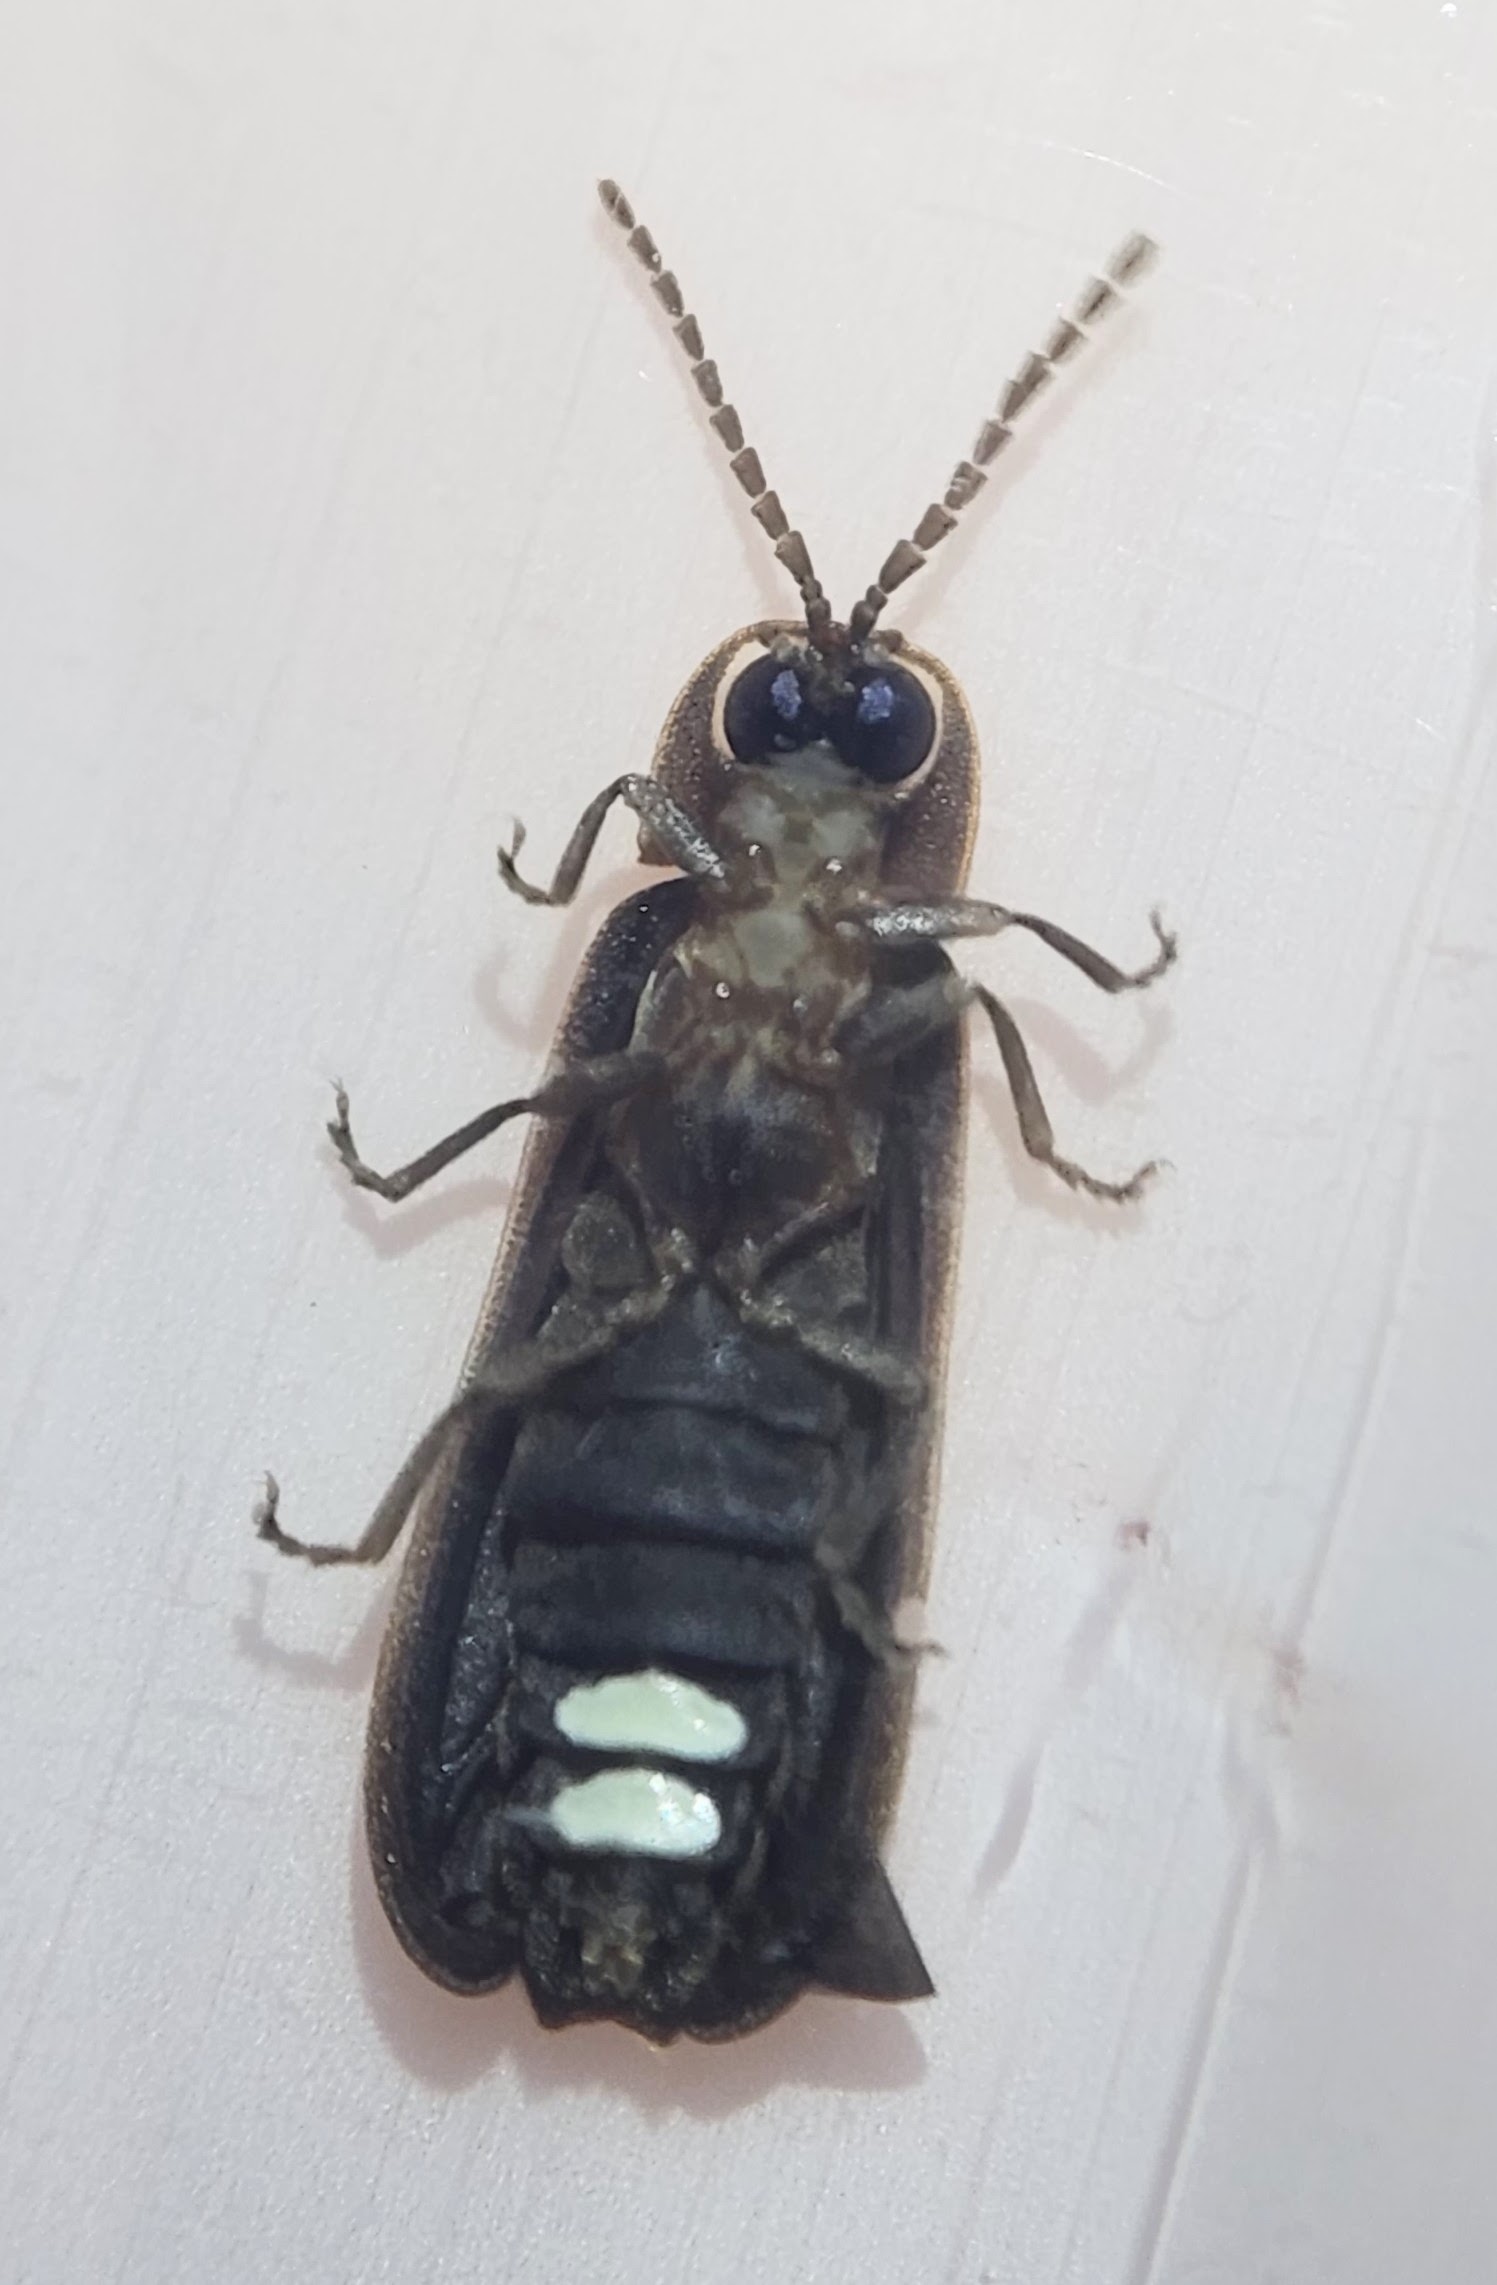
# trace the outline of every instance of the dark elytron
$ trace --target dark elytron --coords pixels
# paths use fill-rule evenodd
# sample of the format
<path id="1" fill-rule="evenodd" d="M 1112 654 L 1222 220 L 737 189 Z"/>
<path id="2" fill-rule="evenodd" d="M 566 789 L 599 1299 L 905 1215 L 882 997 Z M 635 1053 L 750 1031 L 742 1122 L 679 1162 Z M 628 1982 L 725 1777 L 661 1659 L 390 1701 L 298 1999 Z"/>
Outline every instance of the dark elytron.
<path id="1" fill-rule="evenodd" d="M 1024 367 L 951 482 L 843 625 L 835 620 L 657 252 L 612 184 L 603 199 L 649 274 L 756 515 L 800 589 L 804 618 L 735 635 L 694 674 L 665 726 L 651 777 L 620 777 L 586 809 L 547 889 L 521 877 L 519 830 L 499 861 L 508 888 L 535 904 L 568 902 L 614 802 L 639 819 L 642 855 L 676 874 L 617 908 L 589 952 L 547 1077 L 532 1096 L 497 1105 L 390 1177 L 359 1157 L 341 1089 L 331 1135 L 354 1182 L 397 1201 L 513 1117 L 536 1117 L 515 1211 L 458 1396 L 418 1446 L 356 1548 L 309 1546 L 284 1533 L 272 1489 L 258 1517 L 263 1536 L 316 1562 L 377 1560 L 412 1518 L 412 1542 L 376 1686 L 366 1788 L 373 1861 L 387 1912 L 415 1961 L 450 1988 L 482 1992 L 519 1972 L 544 2023 L 610 2016 L 654 2039 L 730 2037 L 766 2020 L 808 1987 L 904 2001 L 932 1988 L 877 1855 L 901 1766 L 914 1663 L 894 1632 L 897 1604 L 922 1588 L 963 1118 L 962 1017 L 980 1007 L 1005 1063 L 1026 1147 L 1068 1183 L 1117 1200 L 1134 1197 L 1152 1169 L 1107 1184 L 1058 1156 L 1021 1037 L 1007 1009 L 951 966 L 948 941 L 1029 929 L 1110 993 L 1148 984 L 1173 957 L 1164 931 L 1149 965 L 1127 974 L 1052 924 L 962 895 L 976 808 L 976 745 L 965 701 L 944 666 L 877 626 L 884 604 L 976 494 L 1014 419 L 1146 259 L 1134 240 Z"/>

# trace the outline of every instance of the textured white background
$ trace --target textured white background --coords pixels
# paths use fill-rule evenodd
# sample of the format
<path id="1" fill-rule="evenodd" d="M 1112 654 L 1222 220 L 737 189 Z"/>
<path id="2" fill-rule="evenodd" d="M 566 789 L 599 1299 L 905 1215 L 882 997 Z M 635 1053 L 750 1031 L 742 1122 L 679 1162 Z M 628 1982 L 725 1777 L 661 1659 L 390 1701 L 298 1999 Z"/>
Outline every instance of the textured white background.
<path id="1" fill-rule="evenodd" d="M 861 2280 L 886 2285 L 1485 2285 L 1497 2271 L 1497 1558 L 1492 1140 L 1496 1120 L 1497 18 L 1485 0 L 994 0 L 587 4 L 56 0 L 6 11 L 0 90 L 4 1100 L 3 2243 L 6 2281 Z M 971 955 L 1022 1009 L 1064 1144 L 1106 1169 L 1161 1149 L 1176 1170 L 1131 1217 L 1073 1202 L 1025 1165 L 981 1047 L 933 1622 L 951 1656 L 929 1666 L 892 1864 L 941 1996 L 906 2015 L 817 2001 L 738 2049 L 654 2054 L 613 2030 L 543 2037 L 517 2001 L 453 2002 L 407 1968 L 373 1905 L 353 1810 L 364 1701 L 387 1582 L 279 1567 L 247 1531 L 259 1470 L 273 1463 L 301 1529 L 348 1535 L 455 1374 L 515 1164 L 498 1144 L 397 1216 L 348 1198 L 317 1139 L 331 1074 L 348 1078 L 371 1156 L 390 1163 L 534 1074 L 580 943 L 629 873 L 622 826 L 576 914 L 528 914 L 500 898 L 491 849 L 515 809 L 546 853 L 606 776 L 642 762 L 677 683 L 718 636 L 786 595 L 590 187 L 601 170 L 624 180 L 678 268 L 771 472 L 844 603 L 919 510 L 1056 304 L 1130 225 L 1167 249 L 1140 307 L 1037 418 L 961 536 L 894 616 L 961 675 L 984 732 L 986 807 L 974 884 L 1135 958 L 1156 898 L 1181 928 L 1186 957 L 1156 1003 L 1108 1003 L 1032 945 Z"/>

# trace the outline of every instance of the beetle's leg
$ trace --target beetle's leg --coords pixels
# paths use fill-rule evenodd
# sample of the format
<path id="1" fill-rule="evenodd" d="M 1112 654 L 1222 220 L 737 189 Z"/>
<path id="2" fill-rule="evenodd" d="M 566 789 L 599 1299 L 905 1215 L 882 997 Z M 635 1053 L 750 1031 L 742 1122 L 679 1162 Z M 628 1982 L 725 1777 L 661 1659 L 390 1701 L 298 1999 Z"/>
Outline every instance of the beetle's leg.
<path id="1" fill-rule="evenodd" d="M 643 1247 L 657 1279 L 668 1279 L 677 1284 L 700 1273 L 699 1252 L 689 1232 L 663 1210 L 647 1177 L 648 1170 L 640 1154 L 639 1139 L 626 1130 L 612 1138 L 608 1161 L 633 1206 Z"/>
<path id="2" fill-rule="evenodd" d="M 397 1203 L 510 1120 L 528 1114 L 544 1117 L 570 1117 L 609 1105 L 658 1075 L 663 1067 L 658 1055 L 636 1051 L 624 1051 L 582 1060 L 554 1072 L 532 1095 L 492 1106 L 394 1173 L 384 1176 L 361 1160 L 351 1132 L 349 1099 L 341 1083 L 336 1086 L 336 1115 L 326 1129 L 353 1184 Z"/>
<path id="3" fill-rule="evenodd" d="M 896 904 L 873 907 L 859 923 L 879 943 L 892 946 L 992 936 L 1014 926 L 1029 931 L 1081 971 L 1102 990 L 1113 993 L 1146 988 L 1168 969 L 1177 956 L 1177 938 L 1163 926 L 1157 909 L 1149 917 L 1159 947 L 1153 960 L 1134 971 L 1125 971 L 1054 923 L 978 899 L 954 897 L 917 904 Z"/>
<path id="4" fill-rule="evenodd" d="M 526 837 L 523 825 L 515 819 L 509 844 L 498 850 L 498 868 L 506 886 L 530 904 L 566 906 L 575 894 L 607 814 L 615 802 L 622 801 L 638 817 L 654 849 L 662 853 L 656 861 L 672 864 L 693 878 L 723 878 L 724 861 L 693 819 L 650 777 L 631 772 L 616 779 L 586 806 L 558 863 L 549 888 L 541 888 L 523 879 L 515 864 Z"/>
<path id="5" fill-rule="evenodd" d="M 729 1274 L 734 1298 L 753 1292 L 775 1268 L 810 1239 L 829 1234 L 866 1206 L 869 1178 L 861 1172 L 842 1181 L 819 1201 L 795 1214 L 760 1245 L 748 1241 L 729 1257 Z"/>
<path id="6" fill-rule="evenodd" d="M 423 1491 L 456 1446 L 475 1424 L 532 1400 L 559 1376 L 606 1353 L 629 1332 L 646 1325 L 664 1311 L 680 1280 L 671 1274 L 591 1314 L 586 1327 L 569 1338 L 547 1340 L 544 1333 L 497 1357 L 488 1371 L 468 1384 L 423 1434 L 380 1501 L 364 1533 L 353 1546 L 303 1542 L 287 1533 L 278 1522 L 279 1486 L 272 1475 L 252 1517 L 258 1534 L 284 1554 L 299 1556 L 316 1566 L 376 1564 L 391 1550 Z"/>
<path id="7" fill-rule="evenodd" d="M 416 1500 L 459 1437 L 490 1405 L 476 1386 L 462 1392 L 426 1430 L 382 1498 L 362 1536 L 352 1547 L 303 1542 L 284 1531 L 278 1520 L 279 1487 L 274 1476 L 266 1476 L 266 1491 L 252 1515 L 257 1534 L 285 1554 L 299 1556 L 315 1566 L 335 1564 L 373 1564 L 381 1561 L 395 1543 Z"/>
<path id="8" fill-rule="evenodd" d="M 676 1256 L 668 1248 L 655 1250 L 655 1276 L 600 1306 L 592 1296 L 585 1310 L 573 1314 L 561 1304 L 541 1332 L 497 1360 L 491 1374 L 473 1385 L 494 1385 L 515 1393 L 505 1401 L 531 1401 L 549 1382 L 610 1352 L 628 1334 L 651 1323 L 662 1314 L 681 1286 L 694 1274 L 695 1261 L 687 1248 Z"/>
<path id="9" fill-rule="evenodd" d="M 817 1550 L 817 1560 L 842 1623 L 879 1665 L 907 1667 L 913 1660 L 939 1650 L 939 1645 L 929 1640 L 908 1643 L 901 1640 L 890 1621 L 867 1590 L 833 1557 Z"/>
<path id="10" fill-rule="evenodd" d="M 810 1356 L 853 1379 L 870 1383 L 897 1406 L 918 1404 L 928 1391 L 925 1373 L 905 1357 L 834 1325 L 821 1325 L 803 1319 L 790 1302 L 778 1296 L 739 1291 L 732 1296 L 737 1313 L 750 1327 L 790 1339 Z"/>
<path id="11" fill-rule="evenodd" d="M 1096 1197 L 1120 1203 L 1136 1199 L 1159 1169 L 1160 1161 L 1150 1159 L 1124 1181 L 1108 1183 L 1056 1153 L 1052 1129 L 1021 1034 L 1010 1012 L 985 987 L 968 985 L 969 996 L 987 1015 L 1003 1060 L 1019 1124 L 1021 1138 L 1028 1155 L 1049 1167 L 1067 1185 Z"/>
<path id="12" fill-rule="evenodd" d="M 900 1639 L 889 1617 L 856 1575 L 875 1539 L 891 1520 L 889 1512 L 875 1506 L 870 1514 L 866 1503 L 848 1503 L 818 1540 L 813 1553 L 843 1623 L 881 1665 L 903 1665 L 919 1656 L 937 1651 L 939 1646 L 928 1639 L 909 1643 Z"/>
<path id="13" fill-rule="evenodd" d="M 953 1024 L 976 1003 L 988 1017 L 1003 1060 L 1025 1150 L 1071 1187 L 1110 1201 L 1131 1202 L 1159 1169 L 1159 1161 L 1149 1161 L 1123 1182 L 1107 1182 L 1056 1153 L 1052 1129 L 1022 1037 L 1011 1014 L 987 989 L 949 972 L 921 985 L 879 993 L 845 1026 L 838 1043 L 851 1060 L 873 1064 L 892 1061 Z"/>
<path id="14" fill-rule="evenodd" d="M 745 1324 L 793 1340 L 803 1351 L 853 1378 L 870 1382 L 898 1405 L 913 1404 L 923 1398 L 927 1384 L 922 1370 L 901 1355 L 851 1333 L 835 1322 L 818 1322 L 784 1294 L 764 1291 L 767 1276 L 811 1240 L 828 1237 L 866 1207 L 871 1170 L 861 1168 L 842 1177 L 821 1200 L 799 1211 L 760 1244 L 746 1243 L 718 1257 L 712 1266 L 712 1278 Z"/>

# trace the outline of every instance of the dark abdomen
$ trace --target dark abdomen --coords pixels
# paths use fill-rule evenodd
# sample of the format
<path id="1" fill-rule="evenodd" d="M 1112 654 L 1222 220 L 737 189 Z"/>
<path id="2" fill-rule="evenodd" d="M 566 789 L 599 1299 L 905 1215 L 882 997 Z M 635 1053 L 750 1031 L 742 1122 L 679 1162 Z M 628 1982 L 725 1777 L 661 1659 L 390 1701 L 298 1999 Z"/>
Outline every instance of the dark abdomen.
<path id="1" fill-rule="evenodd" d="M 457 1813 L 450 1910 L 490 1918 L 497 1889 L 510 1900 L 518 1959 L 542 2017 L 630 2013 L 648 2030 L 743 2016 L 749 1974 L 772 1991 L 789 1978 L 817 1906 L 812 1860 L 832 1861 L 846 1804 L 836 1797 L 837 1739 L 857 1727 L 854 1699 L 871 1673 L 867 1653 L 832 1628 L 816 1550 L 841 1506 L 871 1496 L 865 1466 L 878 1408 L 790 1344 L 744 1328 L 716 1296 L 695 1286 L 652 1327 L 588 1370 L 571 1375 L 521 1423 L 501 1485 L 510 1666 L 488 1729 L 487 1769 Z"/>

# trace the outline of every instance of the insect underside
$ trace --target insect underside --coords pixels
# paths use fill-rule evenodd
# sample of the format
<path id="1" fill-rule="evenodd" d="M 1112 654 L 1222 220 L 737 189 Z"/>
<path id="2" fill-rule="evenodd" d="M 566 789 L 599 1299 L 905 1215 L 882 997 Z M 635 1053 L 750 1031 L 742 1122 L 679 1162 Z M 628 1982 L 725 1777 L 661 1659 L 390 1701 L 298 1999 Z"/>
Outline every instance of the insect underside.
<path id="1" fill-rule="evenodd" d="M 520 874 L 520 829 L 498 860 L 506 886 L 532 904 L 569 903 L 612 806 L 634 813 L 645 857 L 673 873 L 616 908 L 588 953 L 547 1075 L 531 1095 L 494 1106 L 390 1176 L 361 1159 L 342 1088 L 329 1133 L 353 1182 L 397 1202 L 512 1119 L 536 1121 L 494 1282 L 454 1401 L 421 1440 L 356 1547 L 308 1545 L 283 1530 L 273 1484 L 257 1518 L 263 1537 L 316 1563 L 377 1561 L 409 1521 L 411 1542 L 374 1692 L 365 1791 L 374 1868 L 390 1921 L 418 1965 L 451 1989 L 483 1992 L 520 1973 L 543 2023 L 611 2017 L 655 2040 L 728 2038 L 764 2022 L 809 1987 L 897 2001 L 932 1988 L 878 1857 L 902 1762 L 915 1664 L 892 1615 L 923 1584 L 963 1126 L 965 1015 L 984 1015 L 1004 1063 L 1026 1149 L 1072 1187 L 1128 1201 L 1154 1170 L 1104 1182 L 1059 1155 L 1015 1019 L 989 989 L 958 974 L 947 945 L 1020 927 L 1112 994 L 1149 985 L 1175 953 L 1156 917 L 1154 957 L 1126 972 L 1055 925 L 963 893 L 977 800 L 976 737 L 962 693 L 944 665 L 879 626 L 889 595 L 951 530 L 1022 412 L 1146 263 L 1147 241 L 1131 240 L 1020 370 L 965 461 L 844 622 L 837 621 L 724 392 L 676 283 L 615 185 L 602 198 L 650 278 L 757 519 L 799 588 L 803 618 L 744 629 L 703 661 L 671 711 L 649 776 L 620 776 L 587 807 L 547 887 Z"/>

